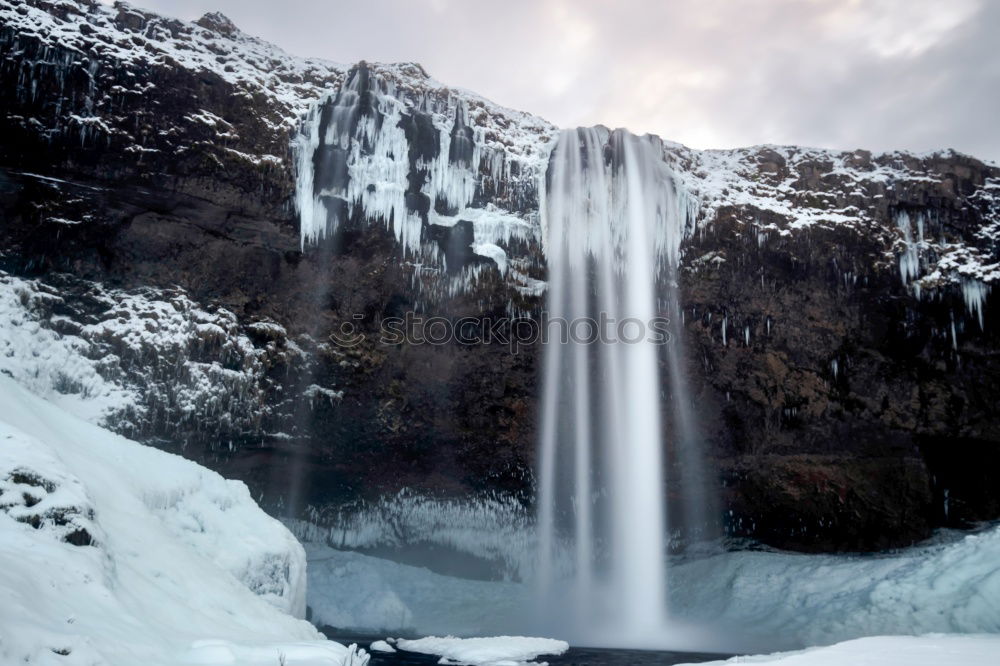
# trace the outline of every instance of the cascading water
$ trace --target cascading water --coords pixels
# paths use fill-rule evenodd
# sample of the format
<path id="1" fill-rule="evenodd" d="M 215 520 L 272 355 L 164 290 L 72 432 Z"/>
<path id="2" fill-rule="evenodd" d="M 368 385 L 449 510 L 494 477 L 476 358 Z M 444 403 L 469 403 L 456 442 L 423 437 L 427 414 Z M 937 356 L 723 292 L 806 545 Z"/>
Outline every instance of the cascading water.
<path id="1" fill-rule="evenodd" d="M 550 336 L 545 348 L 538 502 L 539 552 L 538 576 L 543 619 L 560 618 L 552 629 L 578 641 L 649 642 L 668 628 L 665 598 L 667 579 L 667 539 L 659 357 L 667 319 L 656 318 L 659 307 L 679 314 L 675 275 L 681 240 L 694 217 L 692 205 L 663 159 L 663 147 L 658 139 L 600 128 L 564 130 L 551 156 L 540 199 L 550 277 L 546 326 Z M 681 463 L 701 473 L 694 461 L 695 430 L 677 347 L 667 344 L 674 426 Z"/>

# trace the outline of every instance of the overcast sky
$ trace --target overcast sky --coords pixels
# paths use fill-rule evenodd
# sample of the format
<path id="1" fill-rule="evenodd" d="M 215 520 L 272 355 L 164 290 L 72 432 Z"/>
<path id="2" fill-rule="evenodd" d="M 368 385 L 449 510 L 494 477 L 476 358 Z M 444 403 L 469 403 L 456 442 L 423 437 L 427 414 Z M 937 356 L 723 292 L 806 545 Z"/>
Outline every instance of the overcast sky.
<path id="1" fill-rule="evenodd" d="M 530 111 L 562 126 L 602 124 L 655 134 L 699 148 L 740 146 L 761 143 L 789 143 L 823 147 L 927 150 L 949 147 L 1000 162 L 1000 0 L 490 0 L 134 0 L 134 4 L 191 21 L 207 11 L 222 11 L 246 32 L 274 42 L 291 53 L 338 61 L 416 61 L 441 82 L 475 91 L 503 105 Z"/>

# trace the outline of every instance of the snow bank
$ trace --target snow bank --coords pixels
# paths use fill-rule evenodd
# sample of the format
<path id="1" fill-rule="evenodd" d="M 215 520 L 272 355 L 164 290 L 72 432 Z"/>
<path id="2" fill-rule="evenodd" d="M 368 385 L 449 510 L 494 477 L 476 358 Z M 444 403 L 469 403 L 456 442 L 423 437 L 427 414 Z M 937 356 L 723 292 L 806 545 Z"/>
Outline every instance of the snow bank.
<path id="1" fill-rule="evenodd" d="M 399 639 L 395 641 L 396 646 L 402 650 L 440 656 L 443 664 L 467 664 L 475 666 L 509 665 L 528 662 L 543 654 L 559 655 L 568 650 L 569 646 L 565 641 L 544 638 L 509 636 L 469 638 L 439 637 L 432 636 L 414 640 Z"/>
<path id="2" fill-rule="evenodd" d="M 0 540 L 0 663 L 37 663 L 150 665 L 188 663 L 278 664 L 280 654 L 288 664 L 364 663 L 366 656 L 325 640 L 311 625 L 287 613 L 304 613 L 305 558 L 303 549 L 283 526 L 256 507 L 243 483 L 228 480 L 185 459 L 134 443 L 73 416 L 27 391 L 7 376 L 0 378 Z"/>
<path id="3" fill-rule="evenodd" d="M 697 666 L 718 666 L 722 664 L 766 663 L 780 666 L 995 666 L 1000 650 L 1000 636 L 958 636 L 931 635 L 920 637 L 902 637 L 880 636 L 849 641 L 827 647 L 810 649 L 799 652 L 757 656 L 740 656 L 724 661 L 701 663 Z"/>
<path id="4" fill-rule="evenodd" d="M 683 564 L 672 568 L 671 599 L 673 608 L 690 621 L 707 621 L 751 631 L 771 645 L 788 648 L 832 643 L 868 635 L 943 633 L 1000 633 L 1000 525 L 959 539 L 941 538 L 936 542 L 892 554 L 877 556 L 804 555 L 778 552 L 733 552 Z"/>
<path id="5" fill-rule="evenodd" d="M 228 641 L 214 640 L 196 641 L 180 659 L 183 664 L 235 664 L 241 666 L 283 666 L 288 663 L 297 666 L 329 666 L 335 664 L 343 666 L 365 666 L 368 662 L 369 658 L 365 651 L 352 644 L 347 648 L 330 641 L 312 641 L 277 644 L 238 644 Z"/>

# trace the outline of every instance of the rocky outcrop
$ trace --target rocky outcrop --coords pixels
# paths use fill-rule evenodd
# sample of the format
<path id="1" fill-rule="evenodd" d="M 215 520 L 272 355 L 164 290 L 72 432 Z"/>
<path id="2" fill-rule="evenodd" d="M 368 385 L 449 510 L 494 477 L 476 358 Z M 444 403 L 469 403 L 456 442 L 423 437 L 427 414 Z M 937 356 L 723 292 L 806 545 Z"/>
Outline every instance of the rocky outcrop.
<path id="1" fill-rule="evenodd" d="M 116 374 L 100 375 L 136 398 L 129 418 L 106 416 L 111 426 L 244 479 L 271 510 L 297 513 L 393 495 L 400 489 L 454 496 L 487 491 L 531 502 L 539 345 L 391 344 L 380 340 L 384 321 L 410 313 L 472 319 L 483 330 L 502 317 L 539 315 L 545 288 L 544 226 L 539 211 L 553 126 L 432 80 L 417 64 L 342 66 L 295 58 L 244 34 L 218 13 L 189 24 L 118 4 L 0 0 L 0 93 L 0 202 L 4 271 L 54 298 L 30 305 L 39 328 L 83 341 L 88 355 L 117 357 Z M 709 458 L 718 472 L 727 532 L 795 548 L 870 549 L 909 543 L 932 529 L 1000 516 L 1000 495 L 987 476 L 1000 457 L 997 315 L 991 285 L 999 279 L 1000 169 L 956 153 L 875 155 L 773 146 L 702 152 L 650 138 L 685 191 L 690 208 L 680 270 L 686 362 Z M 328 335 L 352 329 L 366 337 L 356 345 L 338 346 Z"/>

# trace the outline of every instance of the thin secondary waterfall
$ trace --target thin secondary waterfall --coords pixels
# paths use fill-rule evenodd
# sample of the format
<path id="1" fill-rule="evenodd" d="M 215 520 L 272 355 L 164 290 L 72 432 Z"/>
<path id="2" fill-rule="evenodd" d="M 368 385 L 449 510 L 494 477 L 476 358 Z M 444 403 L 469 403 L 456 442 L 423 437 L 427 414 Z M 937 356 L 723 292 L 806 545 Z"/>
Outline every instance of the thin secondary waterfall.
<path id="1" fill-rule="evenodd" d="M 665 163 L 659 139 L 599 128 L 564 130 L 551 156 L 542 192 L 541 208 L 550 276 L 547 313 L 538 494 L 539 584 L 543 613 L 550 619 L 558 612 L 557 630 L 578 640 L 592 640 L 601 632 L 613 632 L 618 639 L 650 636 L 666 627 L 667 542 L 662 411 L 663 401 L 659 375 L 660 349 L 669 339 L 657 305 L 678 312 L 675 275 L 681 239 L 691 215 L 690 204 Z M 675 422 L 683 460 L 696 436 L 677 349 L 668 352 Z"/>

